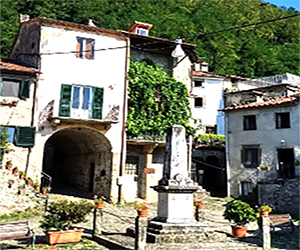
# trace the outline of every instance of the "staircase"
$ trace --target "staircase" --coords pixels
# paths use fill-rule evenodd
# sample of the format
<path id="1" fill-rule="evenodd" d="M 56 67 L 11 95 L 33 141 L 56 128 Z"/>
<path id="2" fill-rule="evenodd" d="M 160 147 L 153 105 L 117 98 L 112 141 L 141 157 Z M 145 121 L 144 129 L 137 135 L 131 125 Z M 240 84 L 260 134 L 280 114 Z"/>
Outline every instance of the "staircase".
<path id="1" fill-rule="evenodd" d="M 0 215 L 10 214 L 19 211 L 23 212 L 29 207 L 33 208 L 37 205 L 44 205 L 47 196 L 43 196 L 40 192 L 36 191 L 32 185 L 27 185 L 24 179 L 19 179 L 19 174 L 13 175 L 12 170 L 8 170 L 3 166 L 0 170 Z"/>

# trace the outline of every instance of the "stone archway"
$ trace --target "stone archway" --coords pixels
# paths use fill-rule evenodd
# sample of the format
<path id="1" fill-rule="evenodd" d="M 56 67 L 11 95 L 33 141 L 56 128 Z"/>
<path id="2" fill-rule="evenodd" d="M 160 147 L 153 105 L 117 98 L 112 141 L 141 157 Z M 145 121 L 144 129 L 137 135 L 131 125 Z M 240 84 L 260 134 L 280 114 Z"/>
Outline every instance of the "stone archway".
<path id="1" fill-rule="evenodd" d="M 43 171 L 52 176 L 54 185 L 59 182 L 70 185 L 89 193 L 96 193 L 100 195 L 110 196 L 111 188 L 112 160 L 111 143 L 103 134 L 97 131 L 86 128 L 76 127 L 62 129 L 53 134 L 45 143 L 44 148 Z"/>

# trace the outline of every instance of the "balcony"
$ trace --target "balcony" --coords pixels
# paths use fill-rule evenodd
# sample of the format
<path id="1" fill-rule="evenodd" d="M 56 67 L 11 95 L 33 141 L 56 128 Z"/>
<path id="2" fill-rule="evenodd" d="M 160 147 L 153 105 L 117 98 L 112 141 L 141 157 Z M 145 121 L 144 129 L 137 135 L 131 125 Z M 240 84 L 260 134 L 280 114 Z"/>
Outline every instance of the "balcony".
<path id="1" fill-rule="evenodd" d="M 100 123 L 104 124 L 119 123 L 119 106 L 113 106 L 106 114 L 103 118 L 103 105 L 95 104 L 90 102 L 82 103 L 70 101 L 66 101 L 60 100 L 58 103 L 53 100 L 48 103 L 44 109 L 40 112 L 39 119 L 40 124 L 47 120 L 51 121 L 55 120 L 56 123 L 60 123 L 62 121 L 73 123 L 77 122 L 84 123 Z"/>

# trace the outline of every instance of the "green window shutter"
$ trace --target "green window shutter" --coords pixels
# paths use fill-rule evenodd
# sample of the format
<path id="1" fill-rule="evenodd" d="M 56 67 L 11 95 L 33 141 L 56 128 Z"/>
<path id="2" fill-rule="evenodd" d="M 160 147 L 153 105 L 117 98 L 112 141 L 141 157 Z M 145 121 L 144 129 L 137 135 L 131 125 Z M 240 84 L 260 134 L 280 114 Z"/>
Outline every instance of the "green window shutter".
<path id="1" fill-rule="evenodd" d="M 93 88 L 93 95 L 92 112 L 92 119 L 102 119 L 103 101 L 104 92 L 104 88 L 94 87 Z"/>
<path id="2" fill-rule="evenodd" d="M 14 143 L 16 146 L 25 147 L 30 147 L 34 146 L 35 140 L 36 127 L 25 127 L 17 126 L 16 129 L 15 134 L 15 138 Z"/>
<path id="3" fill-rule="evenodd" d="M 22 99 L 26 99 L 30 97 L 30 88 L 31 80 L 23 80 L 20 84 L 19 94 L 19 98 Z"/>
<path id="4" fill-rule="evenodd" d="M 68 84 L 62 84 L 61 87 L 61 96 L 60 103 L 59 116 L 64 117 L 70 117 L 71 98 L 72 90 L 72 85 Z"/>

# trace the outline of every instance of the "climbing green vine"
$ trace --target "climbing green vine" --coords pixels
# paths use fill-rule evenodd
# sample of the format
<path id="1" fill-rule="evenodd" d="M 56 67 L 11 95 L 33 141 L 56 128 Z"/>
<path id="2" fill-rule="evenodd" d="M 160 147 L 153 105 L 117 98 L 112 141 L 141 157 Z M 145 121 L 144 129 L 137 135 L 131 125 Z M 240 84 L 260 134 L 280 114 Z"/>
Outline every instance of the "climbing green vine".
<path id="1" fill-rule="evenodd" d="M 172 77 L 168 75 L 160 65 L 147 61 L 143 61 L 141 62 L 131 62 L 128 76 L 129 78 L 129 86 L 128 88 L 129 98 L 127 124 L 127 134 L 132 136 L 147 135 L 160 136 L 165 134 L 167 128 L 175 124 L 185 126 L 187 134 L 193 134 L 194 130 L 189 124 L 189 119 L 191 119 L 191 115 L 188 98 L 187 97 L 187 87 L 182 83 L 177 81 Z"/>

